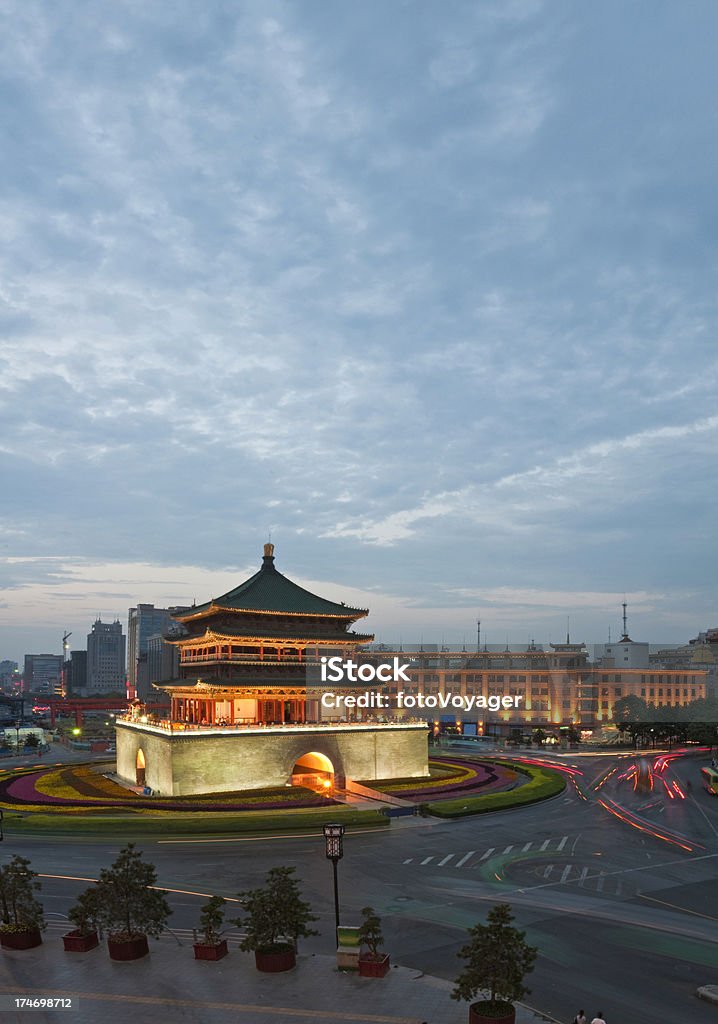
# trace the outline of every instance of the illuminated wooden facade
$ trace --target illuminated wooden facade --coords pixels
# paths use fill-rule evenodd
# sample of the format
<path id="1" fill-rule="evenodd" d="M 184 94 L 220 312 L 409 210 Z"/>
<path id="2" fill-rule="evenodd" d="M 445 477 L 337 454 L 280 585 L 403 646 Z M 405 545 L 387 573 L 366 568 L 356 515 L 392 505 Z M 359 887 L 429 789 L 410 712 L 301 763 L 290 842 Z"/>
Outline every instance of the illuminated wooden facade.
<path id="1" fill-rule="evenodd" d="M 308 664 L 317 663 L 324 652 L 346 656 L 374 638 L 371 634 L 354 633 L 348 628 L 369 611 L 332 602 L 306 591 L 278 571 L 274 565 L 274 545 L 266 544 L 261 568 L 254 576 L 227 593 L 175 616 L 187 633 L 166 638 L 180 650 L 180 679 L 155 686 L 169 694 L 171 702 L 170 720 L 179 725 L 231 726 L 263 724 L 299 724 L 319 718 L 316 700 L 307 700 L 306 677 Z"/>

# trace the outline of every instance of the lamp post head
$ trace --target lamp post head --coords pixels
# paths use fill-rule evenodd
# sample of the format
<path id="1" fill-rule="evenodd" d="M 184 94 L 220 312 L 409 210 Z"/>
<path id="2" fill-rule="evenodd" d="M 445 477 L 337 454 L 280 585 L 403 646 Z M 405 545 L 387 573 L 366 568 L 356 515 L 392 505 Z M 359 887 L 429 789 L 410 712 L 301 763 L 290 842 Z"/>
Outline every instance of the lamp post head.
<path id="1" fill-rule="evenodd" d="M 345 826 L 338 824 L 327 824 L 323 826 L 326 848 L 326 858 L 337 861 L 343 857 L 343 836 L 345 832 Z"/>

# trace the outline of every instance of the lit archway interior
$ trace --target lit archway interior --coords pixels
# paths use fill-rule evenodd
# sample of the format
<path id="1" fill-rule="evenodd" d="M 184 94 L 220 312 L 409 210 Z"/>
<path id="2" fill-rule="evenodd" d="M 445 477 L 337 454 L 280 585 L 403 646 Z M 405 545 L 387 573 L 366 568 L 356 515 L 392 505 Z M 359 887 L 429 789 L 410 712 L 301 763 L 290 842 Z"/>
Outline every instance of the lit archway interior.
<path id="1" fill-rule="evenodd" d="M 136 785 L 145 785 L 145 766 L 146 768 L 144 751 L 140 747 L 137 751 L 136 762 Z"/>
<path id="2" fill-rule="evenodd" d="M 334 767 L 330 759 L 324 754 L 317 752 L 310 752 L 298 759 L 294 766 L 292 773 L 292 780 L 294 785 L 305 785 L 313 788 L 324 789 L 332 787 L 334 779 Z"/>

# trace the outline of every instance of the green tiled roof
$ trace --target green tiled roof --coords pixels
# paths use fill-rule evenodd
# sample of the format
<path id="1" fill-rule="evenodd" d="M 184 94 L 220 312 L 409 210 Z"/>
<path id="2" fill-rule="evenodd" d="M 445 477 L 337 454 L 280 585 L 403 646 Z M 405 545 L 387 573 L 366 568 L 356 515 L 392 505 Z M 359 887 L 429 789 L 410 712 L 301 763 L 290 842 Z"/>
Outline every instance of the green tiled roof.
<path id="1" fill-rule="evenodd" d="M 261 569 L 247 580 L 222 596 L 186 610 L 184 614 L 176 617 L 182 620 L 188 620 L 214 607 L 245 611 L 335 616 L 353 620 L 366 615 L 368 611 L 336 603 L 313 594 L 293 582 L 275 568 L 273 554 L 265 554 Z"/>

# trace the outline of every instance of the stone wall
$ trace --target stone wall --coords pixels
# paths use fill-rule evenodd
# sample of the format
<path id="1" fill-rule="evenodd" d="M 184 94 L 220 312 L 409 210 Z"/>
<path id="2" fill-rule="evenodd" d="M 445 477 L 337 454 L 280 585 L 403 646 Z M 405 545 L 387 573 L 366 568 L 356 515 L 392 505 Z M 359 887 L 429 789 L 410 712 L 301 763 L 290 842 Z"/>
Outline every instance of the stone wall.
<path id="1" fill-rule="evenodd" d="M 135 783 L 138 750 L 142 749 L 145 760 L 145 783 L 154 791 L 166 796 L 179 796 L 283 786 L 291 781 L 292 770 L 298 759 L 311 752 L 323 753 L 333 763 L 336 785 L 343 786 L 346 778 L 369 782 L 380 779 L 425 776 L 428 772 L 427 729 L 399 725 L 354 731 L 344 727 L 307 731 L 289 729 L 285 732 L 259 731 L 198 732 L 171 733 L 118 722 L 116 727 L 118 775 L 129 782 Z"/>

